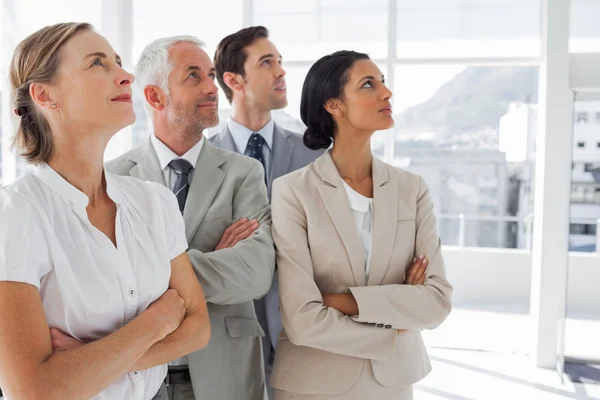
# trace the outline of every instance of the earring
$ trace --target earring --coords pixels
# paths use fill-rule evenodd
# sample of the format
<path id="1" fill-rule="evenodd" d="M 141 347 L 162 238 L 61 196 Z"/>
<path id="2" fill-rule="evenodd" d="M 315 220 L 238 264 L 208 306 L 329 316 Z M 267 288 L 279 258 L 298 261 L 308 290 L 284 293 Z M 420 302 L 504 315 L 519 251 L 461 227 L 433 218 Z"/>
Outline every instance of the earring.
<path id="1" fill-rule="evenodd" d="M 57 108 L 56 104 L 52 104 L 51 107 L 52 109 L 56 109 Z"/>

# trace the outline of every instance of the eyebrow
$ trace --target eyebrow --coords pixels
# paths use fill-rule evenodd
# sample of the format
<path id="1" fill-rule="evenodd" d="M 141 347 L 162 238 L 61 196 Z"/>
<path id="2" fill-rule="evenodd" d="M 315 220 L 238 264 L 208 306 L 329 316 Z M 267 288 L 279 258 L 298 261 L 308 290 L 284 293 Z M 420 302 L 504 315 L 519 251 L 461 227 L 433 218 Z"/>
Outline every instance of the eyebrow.
<path id="1" fill-rule="evenodd" d="M 377 79 L 373 76 L 365 76 L 367 77 L 363 77 L 360 81 L 359 79 L 359 83 L 360 83 L 365 80 L 375 80 Z M 382 81 L 386 78 L 385 77 L 383 74 L 381 79 Z"/>
<path id="2" fill-rule="evenodd" d="M 259 61 L 259 63 L 268 58 L 275 58 L 276 56 L 274 54 L 270 53 L 268 54 L 266 54 L 259 58 L 258 63 Z M 279 59 L 282 59 L 282 57 L 283 56 L 279 55 Z"/>
<path id="3" fill-rule="evenodd" d="M 107 59 L 108 57 L 105 53 L 101 52 L 95 52 L 90 54 L 89 54 L 85 57 L 86 59 L 92 57 L 99 57 L 103 59 Z M 117 54 L 115 57 L 116 61 L 121 61 L 121 57 Z"/>
<path id="4" fill-rule="evenodd" d="M 190 71 L 194 71 L 201 70 L 202 68 L 198 66 L 194 65 L 191 65 L 187 67 L 185 71 L 187 72 Z M 215 68 L 214 66 L 209 69 L 209 73 L 212 72 L 216 72 L 216 66 Z"/>

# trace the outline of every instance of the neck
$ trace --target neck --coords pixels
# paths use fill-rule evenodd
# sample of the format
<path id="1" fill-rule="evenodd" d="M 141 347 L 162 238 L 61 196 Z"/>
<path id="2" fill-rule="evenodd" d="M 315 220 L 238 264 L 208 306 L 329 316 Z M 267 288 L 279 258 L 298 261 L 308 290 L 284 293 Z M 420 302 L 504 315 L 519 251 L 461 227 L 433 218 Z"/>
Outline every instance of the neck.
<path id="1" fill-rule="evenodd" d="M 203 138 L 202 132 L 188 132 L 183 126 L 170 123 L 164 119 L 160 118 L 155 115 L 153 119 L 154 135 L 172 151 L 180 157 L 189 151 L 193 147 Z"/>
<path id="2" fill-rule="evenodd" d="M 61 135 L 54 135 L 54 154 L 47 164 L 72 185 L 82 192 L 88 197 L 90 206 L 93 206 L 96 202 L 104 197 L 106 192 L 103 176 L 103 158 L 106 147 L 110 138 L 103 134 L 87 133 L 83 133 L 79 131 L 75 134 L 70 134 L 63 129 Z"/>
<path id="3" fill-rule="evenodd" d="M 336 135 L 331 152 L 331 155 L 341 177 L 345 180 L 352 182 L 359 182 L 372 177 L 372 156 L 370 140 L 371 135 L 361 135 L 357 132 L 346 134 Z"/>
<path id="4" fill-rule="evenodd" d="M 235 99 L 232 103 L 231 118 L 238 123 L 255 132 L 259 131 L 262 128 L 271 120 L 271 114 L 270 110 L 263 110 L 243 104 L 241 100 Z"/>

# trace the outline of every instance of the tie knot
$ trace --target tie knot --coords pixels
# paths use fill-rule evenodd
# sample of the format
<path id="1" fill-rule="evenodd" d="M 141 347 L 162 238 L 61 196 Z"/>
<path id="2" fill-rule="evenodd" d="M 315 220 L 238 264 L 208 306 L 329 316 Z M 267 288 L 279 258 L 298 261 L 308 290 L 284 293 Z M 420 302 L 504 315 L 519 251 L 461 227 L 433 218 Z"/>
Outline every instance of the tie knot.
<path id="1" fill-rule="evenodd" d="M 175 159 L 173 160 L 169 163 L 169 167 L 175 171 L 178 175 L 182 174 L 187 175 L 193 167 L 192 166 L 190 162 L 184 159 L 180 158 L 179 159 Z"/>
<path id="2" fill-rule="evenodd" d="M 265 142 L 264 138 L 258 133 L 253 133 L 250 138 L 247 146 L 251 149 L 257 149 L 262 148 L 262 147 Z"/>

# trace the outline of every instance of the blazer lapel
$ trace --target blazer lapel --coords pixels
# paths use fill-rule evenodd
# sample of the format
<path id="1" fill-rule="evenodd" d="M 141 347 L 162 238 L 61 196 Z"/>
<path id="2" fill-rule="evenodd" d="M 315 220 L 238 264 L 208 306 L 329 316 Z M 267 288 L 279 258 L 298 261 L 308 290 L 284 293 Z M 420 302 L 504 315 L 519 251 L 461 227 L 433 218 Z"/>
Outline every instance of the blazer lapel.
<path id="1" fill-rule="evenodd" d="M 204 143 L 198 159 L 186 201 L 183 216 L 186 223 L 186 236 L 189 243 L 192 240 L 209 207 L 212 203 L 225 178 L 226 173 L 220 168 L 226 161 L 217 154 L 218 150 L 204 137 Z"/>
<path id="2" fill-rule="evenodd" d="M 288 134 L 283 130 L 279 128 L 277 124 L 274 124 L 273 143 L 273 147 L 272 151 L 273 157 L 271 165 L 271 170 L 269 188 L 270 189 L 272 182 L 277 178 L 287 174 L 289 171 L 293 148 L 293 144 L 288 139 Z"/>
<path id="3" fill-rule="evenodd" d="M 151 181 L 161 183 L 162 185 L 166 185 L 163 172 L 160 169 L 160 163 L 150 139 L 128 158 L 136 164 L 129 172 L 130 176 L 146 181 Z"/>
<path id="4" fill-rule="evenodd" d="M 325 183 L 319 186 L 318 190 L 325 206 L 345 247 L 353 274 L 356 286 L 365 286 L 365 262 L 362 247 L 347 196 L 341 178 L 328 151 L 315 162 Z"/>
<path id="5" fill-rule="evenodd" d="M 374 198 L 373 214 L 372 237 L 371 263 L 369 280 L 368 285 L 380 285 L 384 278 L 388 267 L 396 238 L 398 214 L 398 196 L 399 196 L 397 184 L 393 180 L 389 180 L 389 175 L 386 164 L 374 156 L 372 169 Z"/>

